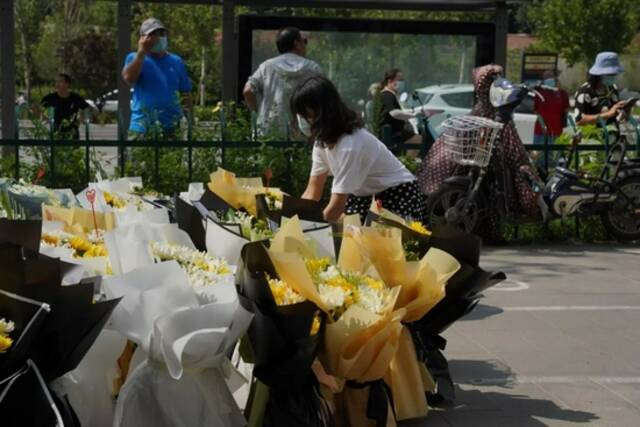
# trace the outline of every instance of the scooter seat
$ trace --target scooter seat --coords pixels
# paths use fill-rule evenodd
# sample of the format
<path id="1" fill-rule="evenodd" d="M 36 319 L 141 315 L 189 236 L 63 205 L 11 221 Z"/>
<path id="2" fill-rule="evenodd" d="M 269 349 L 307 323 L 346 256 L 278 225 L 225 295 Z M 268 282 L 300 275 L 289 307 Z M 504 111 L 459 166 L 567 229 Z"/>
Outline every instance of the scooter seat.
<path id="1" fill-rule="evenodd" d="M 568 169 L 564 167 L 558 166 L 555 169 L 556 173 L 564 176 L 569 178 L 578 179 L 578 175 L 575 172 Z"/>

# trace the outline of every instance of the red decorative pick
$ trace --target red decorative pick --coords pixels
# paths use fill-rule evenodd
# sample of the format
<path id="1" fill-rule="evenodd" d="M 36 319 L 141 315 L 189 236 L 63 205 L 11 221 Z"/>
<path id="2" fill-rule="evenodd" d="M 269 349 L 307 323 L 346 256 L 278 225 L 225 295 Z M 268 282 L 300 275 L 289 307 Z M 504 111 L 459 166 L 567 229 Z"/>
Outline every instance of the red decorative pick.
<path id="1" fill-rule="evenodd" d="M 383 207 L 382 200 L 380 199 L 376 199 L 376 205 L 378 210 L 381 211 L 382 211 Z"/>
<path id="2" fill-rule="evenodd" d="M 95 189 L 90 189 L 86 191 L 86 196 L 91 205 L 93 217 L 94 227 L 96 234 L 98 229 L 95 211 L 95 205 L 96 193 Z"/>
<path id="3" fill-rule="evenodd" d="M 266 183 L 266 187 L 270 187 L 270 182 L 273 176 L 272 168 L 268 167 L 264 170 L 264 175 Z"/>
<path id="4" fill-rule="evenodd" d="M 36 177 L 33 182 L 34 185 L 36 185 L 46 174 L 45 170 L 42 167 L 38 169 Z"/>

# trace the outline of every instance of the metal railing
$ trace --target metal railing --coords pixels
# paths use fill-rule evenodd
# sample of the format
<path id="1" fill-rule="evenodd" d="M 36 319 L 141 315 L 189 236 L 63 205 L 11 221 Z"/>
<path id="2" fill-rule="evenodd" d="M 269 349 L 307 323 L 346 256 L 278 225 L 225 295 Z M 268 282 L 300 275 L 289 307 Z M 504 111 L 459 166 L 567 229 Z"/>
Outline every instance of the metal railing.
<path id="1" fill-rule="evenodd" d="M 126 164 L 127 150 L 133 148 L 154 148 L 153 169 L 153 182 L 157 189 L 160 179 L 160 149 L 187 149 L 187 155 L 186 161 L 187 177 L 190 183 L 193 178 L 193 149 L 219 149 L 220 167 L 225 167 L 227 158 L 226 149 L 256 149 L 264 146 L 283 149 L 295 147 L 301 147 L 304 142 L 288 140 L 274 141 L 259 141 L 255 130 L 251 132 L 250 140 L 240 141 L 225 140 L 226 119 L 223 112 L 220 116 L 220 126 L 218 139 L 205 141 L 192 140 L 193 134 L 192 120 L 187 120 L 186 141 L 152 140 L 127 141 L 125 134 L 122 130 L 118 131 L 119 140 L 89 140 L 89 122 L 85 116 L 84 125 L 85 140 L 57 140 L 53 138 L 53 115 L 50 114 L 49 126 L 51 131 L 49 139 L 21 139 L 17 138 L 0 140 L 0 147 L 15 147 L 14 153 L 13 174 L 17 180 L 20 176 L 21 164 L 20 147 L 49 147 L 48 167 L 47 174 L 50 185 L 56 185 L 56 148 L 60 147 L 85 148 L 85 153 L 84 157 L 85 175 L 87 182 L 91 181 L 91 159 L 90 152 L 91 148 L 108 147 L 118 148 L 118 174 L 123 177 L 126 172 Z M 543 158 L 542 167 L 549 170 L 551 153 L 568 150 L 568 146 L 549 143 L 549 138 L 545 138 L 543 145 L 525 144 L 525 148 L 530 151 L 542 152 Z M 604 133 L 604 144 L 581 144 L 577 147 L 577 151 L 603 152 L 608 155 L 609 148 L 607 128 L 603 125 Z M 388 147 L 402 145 L 393 140 L 390 126 L 384 125 L 381 132 L 381 138 Z M 635 150 L 640 157 L 640 144 L 628 144 L 628 150 Z M 286 169 L 287 175 L 291 176 L 291 156 L 287 156 Z M 637 141 L 640 141 L 640 130 L 634 121 Z M 577 154 L 574 158 L 576 169 L 579 165 L 579 157 Z M 540 122 L 545 130 L 544 122 Z M 410 147 L 404 145 L 405 150 Z"/>

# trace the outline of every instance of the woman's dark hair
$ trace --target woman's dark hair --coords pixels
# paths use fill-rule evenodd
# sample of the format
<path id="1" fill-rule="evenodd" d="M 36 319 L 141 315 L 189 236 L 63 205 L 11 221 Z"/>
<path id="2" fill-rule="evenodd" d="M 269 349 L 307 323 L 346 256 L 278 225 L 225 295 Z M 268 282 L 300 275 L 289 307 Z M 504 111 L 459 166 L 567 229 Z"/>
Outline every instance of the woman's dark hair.
<path id="1" fill-rule="evenodd" d="M 596 75 L 588 74 L 588 82 L 591 86 L 595 88 L 602 79 L 602 76 L 598 75 Z"/>
<path id="2" fill-rule="evenodd" d="M 277 49 L 280 54 L 284 54 L 293 50 L 296 42 L 302 38 L 301 33 L 299 29 L 294 27 L 285 27 L 280 30 L 277 37 L 276 42 Z"/>
<path id="3" fill-rule="evenodd" d="M 394 68 L 385 72 L 383 79 L 381 83 L 384 88 L 390 81 L 394 80 L 401 71 L 400 69 Z"/>
<path id="4" fill-rule="evenodd" d="M 298 114 L 306 118 L 308 109 L 314 112 L 314 118 L 311 127 L 312 139 L 324 146 L 333 147 L 343 135 L 353 133 L 365 125 L 355 112 L 345 105 L 333 83 L 325 77 L 317 75 L 309 78 L 304 81 L 294 89 L 290 102 L 290 108 L 293 116 Z"/>

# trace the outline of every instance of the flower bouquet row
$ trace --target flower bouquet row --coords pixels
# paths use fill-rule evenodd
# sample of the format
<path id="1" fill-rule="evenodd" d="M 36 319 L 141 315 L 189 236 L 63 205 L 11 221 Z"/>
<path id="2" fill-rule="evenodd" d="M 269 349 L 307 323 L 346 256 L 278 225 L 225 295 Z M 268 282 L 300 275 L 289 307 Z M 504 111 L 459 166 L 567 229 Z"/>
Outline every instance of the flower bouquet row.
<path id="1" fill-rule="evenodd" d="M 293 219 L 283 225 L 267 249 L 261 242 L 246 245 L 242 252 L 243 267 L 236 279 L 245 304 L 256 316 L 249 333 L 255 364 L 254 376 L 269 388 L 269 397 L 264 405 L 264 425 L 330 425 L 335 421 L 342 425 L 395 425 L 395 421 L 427 415 L 428 408 L 424 392 L 431 388 L 432 382 L 427 372 L 418 362 L 411 335 L 402 323 L 421 317 L 443 298 L 445 283 L 459 268 L 457 260 L 442 251 L 433 248 L 418 264 L 405 269 L 404 276 L 392 277 L 369 268 L 371 264 L 362 246 L 349 245 L 353 240 L 344 239 L 338 264 L 333 264 L 328 258 L 318 257 L 305 240 L 297 219 Z M 335 384 L 334 404 L 329 404 L 321 395 L 312 367 L 316 357 Z M 333 416 L 327 413 L 329 407 L 336 407 Z M 251 405 L 255 410 L 260 411 L 260 405 Z"/>
<path id="2" fill-rule="evenodd" d="M 79 205 L 71 189 L 50 189 L 46 187 L 35 184 L 28 183 L 21 179 L 16 181 L 0 177 L 0 218 L 38 219 L 40 216 L 42 204 L 48 204 L 53 206 L 72 207 Z"/>
<path id="3" fill-rule="evenodd" d="M 263 241 L 269 239 L 280 226 L 283 219 L 305 212 L 313 212 L 316 217 L 319 210 L 318 204 L 310 201 L 301 201 L 282 193 L 279 189 L 264 187 L 260 178 L 239 178 L 222 168 L 211 174 L 211 179 L 206 188 L 201 189 L 192 185 L 189 192 L 183 193 L 176 201 L 176 218 L 180 227 L 188 233 L 198 248 L 227 259 L 237 259 L 242 247 L 250 241 Z M 306 215 L 303 228 L 308 237 L 318 242 L 319 250 L 328 255 L 333 255 L 335 251 L 329 224 L 312 219 L 305 220 L 312 215 Z"/>
<path id="4" fill-rule="evenodd" d="M 66 396 L 60 393 L 55 385 L 57 379 L 76 368 L 96 339 L 120 299 L 115 299 L 95 301 L 93 291 L 99 286 L 96 280 L 85 281 L 61 287 L 63 275 L 68 266 L 59 260 L 46 257 L 33 250 L 34 241 L 27 248 L 15 242 L 23 238 L 14 234 L 16 230 L 21 229 L 32 234 L 37 230 L 38 225 L 36 221 L 25 224 L 20 221 L 0 220 L 0 263 L 3 273 L 0 283 L 0 366 L 0 408 L 3 426 L 46 425 L 80 425 L 75 413 Z"/>

